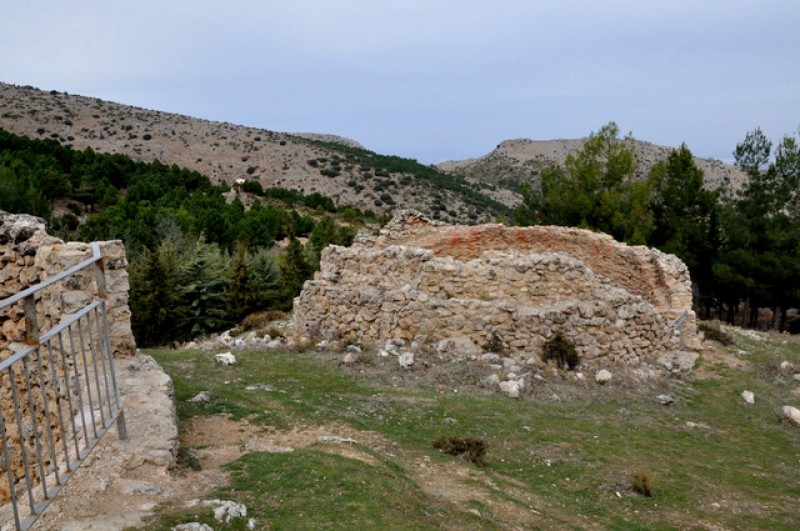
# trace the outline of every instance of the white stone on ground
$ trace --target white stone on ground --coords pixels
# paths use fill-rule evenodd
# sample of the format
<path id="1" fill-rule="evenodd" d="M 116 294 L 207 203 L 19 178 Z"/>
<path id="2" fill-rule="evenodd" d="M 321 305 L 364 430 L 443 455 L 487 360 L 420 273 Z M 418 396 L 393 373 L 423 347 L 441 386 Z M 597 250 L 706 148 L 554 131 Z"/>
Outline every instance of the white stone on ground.
<path id="1" fill-rule="evenodd" d="M 247 510 L 245 505 L 233 501 L 227 500 L 225 501 L 215 500 L 215 502 L 221 504 L 214 509 L 214 518 L 220 522 L 227 523 L 234 518 L 247 516 Z"/>
<path id="2" fill-rule="evenodd" d="M 415 359 L 413 352 L 405 352 L 399 356 L 398 363 L 401 368 L 409 368 L 414 365 Z"/>
<path id="3" fill-rule="evenodd" d="M 796 425 L 800 425 L 800 410 L 792 406 L 783 406 L 783 416 L 795 423 Z"/>
<path id="4" fill-rule="evenodd" d="M 517 398 L 520 396 L 520 392 L 524 387 L 524 382 L 517 380 L 509 380 L 500 382 L 499 386 L 501 391 L 511 398 Z"/>
<path id="5" fill-rule="evenodd" d="M 754 404 L 755 402 L 755 396 L 753 392 L 751 391 L 746 390 L 742 391 L 741 396 L 742 400 L 747 404 Z"/>
<path id="6" fill-rule="evenodd" d="M 595 374 L 595 381 L 600 384 L 603 385 L 609 382 L 613 377 L 612 373 L 606 369 L 602 369 Z"/>
<path id="7" fill-rule="evenodd" d="M 219 353 L 214 356 L 215 361 L 220 365 L 225 366 L 235 365 L 237 361 L 234 355 L 230 352 Z"/>

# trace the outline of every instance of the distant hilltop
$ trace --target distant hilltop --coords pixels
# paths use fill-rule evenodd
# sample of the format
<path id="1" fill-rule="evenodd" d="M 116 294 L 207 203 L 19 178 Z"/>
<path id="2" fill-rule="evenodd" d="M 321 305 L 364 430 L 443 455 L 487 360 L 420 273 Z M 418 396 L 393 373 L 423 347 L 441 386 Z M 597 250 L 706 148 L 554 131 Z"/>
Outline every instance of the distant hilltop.
<path id="1" fill-rule="evenodd" d="M 563 164 L 567 156 L 575 153 L 583 147 L 586 139 L 537 140 L 521 139 L 505 140 L 494 150 L 485 156 L 459 161 L 445 161 L 436 166 L 443 171 L 461 175 L 471 180 L 478 180 L 501 185 L 536 180 L 540 171 L 551 164 Z M 715 159 L 694 157 L 695 164 L 703 170 L 706 183 L 710 188 L 716 188 L 727 181 L 737 190 L 748 177 L 736 167 Z M 625 141 L 639 160 L 639 177 L 645 177 L 656 163 L 665 159 L 673 148 L 635 139 Z"/>

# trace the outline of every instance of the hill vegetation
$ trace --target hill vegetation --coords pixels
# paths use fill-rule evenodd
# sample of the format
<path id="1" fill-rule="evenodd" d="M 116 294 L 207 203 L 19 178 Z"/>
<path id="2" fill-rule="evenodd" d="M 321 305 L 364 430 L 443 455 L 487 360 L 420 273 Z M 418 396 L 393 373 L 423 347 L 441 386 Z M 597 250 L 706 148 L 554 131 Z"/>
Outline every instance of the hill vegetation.
<path id="1" fill-rule="evenodd" d="M 318 265 L 320 251 L 330 243 L 349 245 L 354 235 L 354 224 L 375 223 L 375 214 L 345 205 L 339 214 L 332 200 L 318 193 L 307 195 L 291 190 L 257 188 L 255 197 L 243 191 L 213 184 L 198 172 L 161 164 L 136 162 L 123 155 L 98 154 L 90 149 L 78 151 L 51 140 L 33 140 L 0 130 L 0 210 L 36 214 L 50 221 L 55 235 L 68 239 L 92 240 L 123 239 L 131 262 L 131 294 L 132 322 L 137 341 L 143 345 L 161 344 L 208 333 L 232 325 L 251 312 L 273 309 L 289 310 L 293 298 Z M 272 247 L 280 240 L 289 241 L 280 257 Z M 299 237 L 307 238 L 306 246 L 300 245 Z M 240 198 L 252 204 L 247 210 Z"/>
<path id="2" fill-rule="evenodd" d="M 490 221 L 516 204 L 505 196 L 467 181 L 463 177 L 447 175 L 436 168 L 398 157 L 378 155 L 359 147 L 357 143 L 329 135 L 289 134 L 144 109 L 91 98 L 0 83 L 0 129 L 31 138 L 48 139 L 83 150 L 89 148 L 98 153 L 124 154 L 136 161 L 161 163 L 195 171 L 208 177 L 211 183 L 233 185 L 239 178 L 256 182 L 265 189 L 277 187 L 296 191 L 306 195 L 317 193 L 331 198 L 336 205 L 352 205 L 363 210 L 371 209 L 380 215 L 387 213 L 397 205 L 412 205 L 435 218 L 453 222 L 472 223 Z"/>
<path id="3" fill-rule="evenodd" d="M 772 143 L 759 128 L 749 133 L 735 149 L 736 164 L 747 177 L 738 191 L 726 186 L 708 189 L 689 149 L 684 145 L 654 166 L 645 180 L 637 178 L 638 161 L 625 142 L 619 138 L 617 125 L 610 123 L 591 136 L 577 153 L 568 155 L 563 165 L 551 165 L 542 171 L 539 185 L 522 185 L 523 203 L 514 210 L 513 219 L 518 224 L 547 224 L 584 227 L 609 233 L 617 239 L 633 244 L 645 244 L 679 256 L 688 266 L 700 292 L 695 300 L 703 317 L 718 316 L 733 322 L 742 307 L 740 321 L 751 328 L 758 324 L 759 308 L 772 308 L 774 329 L 784 329 L 787 324 L 787 308 L 800 306 L 800 213 L 798 193 L 800 185 L 800 148 L 796 137 L 786 135 L 772 152 Z"/>

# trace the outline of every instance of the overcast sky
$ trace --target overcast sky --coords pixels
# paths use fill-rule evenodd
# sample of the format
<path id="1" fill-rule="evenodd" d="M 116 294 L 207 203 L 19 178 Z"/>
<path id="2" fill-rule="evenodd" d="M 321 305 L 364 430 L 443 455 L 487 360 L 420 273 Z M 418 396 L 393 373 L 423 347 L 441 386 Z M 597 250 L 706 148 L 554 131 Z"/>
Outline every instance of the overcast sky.
<path id="1" fill-rule="evenodd" d="M 349 137 L 380 153 L 401 155 L 429 163 L 484 155 L 503 140 L 513 138 L 549 139 L 583 137 L 611 120 L 638 138 L 667 146 L 686 142 L 696 155 L 730 160 L 734 145 L 758 125 L 773 139 L 796 132 L 800 123 L 800 0 L 556 0 L 282 0 L 193 0 L 79 1 L 7 0 L 0 13 L 0 81 L 96 97 L 148 108 L 281 131 L 330 133 Z"/>

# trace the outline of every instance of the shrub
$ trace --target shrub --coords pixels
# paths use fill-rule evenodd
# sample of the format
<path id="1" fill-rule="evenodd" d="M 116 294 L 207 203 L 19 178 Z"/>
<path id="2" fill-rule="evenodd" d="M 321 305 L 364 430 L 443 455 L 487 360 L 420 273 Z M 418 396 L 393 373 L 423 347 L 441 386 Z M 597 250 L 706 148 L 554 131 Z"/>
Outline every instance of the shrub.
<path id="1" fill-rule="evenodd" d="M 334 178 L 340 175 L 339 171 L 335 171 L 337 170 L 330 168 L 327 168 L 320 170 L 320 174 L 327 177 Z"/>
<path id="2" fill-rule="evenodd" d="M 573 344 L 560 333 L 557 333 L 543 345 L 542 359 L 544 362 L 555 361 L 559 368 L 567 368 L 572 371 L 580 364 L 579 356 Z"/>
<path id="3" fill-rule="evenodd" d="M 311 159 L 307 161 L 307 163 L 308 165 L 314 167 L 318 167 L 318 163 L 316 159 Z"/>
<path id="4" fill-rule="evenodd" d="M 270 322 L 281 319 L 285 317 L 285 313 L 277 310 L 269 310 L 267 311 L 262 311 L 253 313 L 246 316 L 242 321 L 240 327 L 245 331 L 261 329 L 265 328 Z"/>
<path id="5" fill-rule="evenodd" d="M 698 329 L 704 333 L 705 338 L 717 341 L 723 345 L 728 346 L 734 343 L 733 337 L 728 333 L 722 330 L 719 321 L 698 321 Z"/>
<path id="6" fill-rule="evenodd" d="M 653 497 L 654 478 L 653 473 L 648 469 L 639 469 L 632 474 L 631 479 L 631 486 L 639 494 L 649 497 Z"/>
<path id="7" fill-rule="evenodd" d="M 436 439 L 433 443 L 433 447 L 454 456 L 459 456 L 479 466 L 485 466 L 486 442 L 482 439 L 471 437 L 462 438 L 458 437 L 447 437 L 443 436 Z"/>

